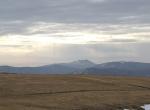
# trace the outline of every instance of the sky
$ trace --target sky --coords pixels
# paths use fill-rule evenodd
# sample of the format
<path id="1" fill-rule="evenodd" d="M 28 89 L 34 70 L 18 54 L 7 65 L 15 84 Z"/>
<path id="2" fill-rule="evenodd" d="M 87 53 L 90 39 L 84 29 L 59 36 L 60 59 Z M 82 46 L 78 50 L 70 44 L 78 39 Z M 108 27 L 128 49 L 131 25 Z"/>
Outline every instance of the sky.
<path id="1" fill-rule="evenodd" d="M 0 0 L 0 65 L 23 66 L 36 66 L 49 64 L 63 62 L 68 62 L 72 61 L 77 60 L 87 59 L 97 63 L 100 63 L 112 61 L 129 61 L 150 62 L 150 0 Z"/>

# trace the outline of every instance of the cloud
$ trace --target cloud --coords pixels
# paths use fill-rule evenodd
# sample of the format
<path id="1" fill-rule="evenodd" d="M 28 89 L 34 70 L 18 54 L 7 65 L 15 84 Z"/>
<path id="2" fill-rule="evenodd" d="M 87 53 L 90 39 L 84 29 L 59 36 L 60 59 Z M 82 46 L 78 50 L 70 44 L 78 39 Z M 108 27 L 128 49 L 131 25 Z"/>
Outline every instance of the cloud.
<path id="1" fill-rule="evenodd" d="M 54 43 L 71 44 L 75 44 L 102 43 L 108 43 L 106 42 L 113 43 L 122 43 L 141 42 L 150 42 L 150 34 L 149 29 L 150 29 L 149 25 L 143 24 L 134 25 L 128 24 L 124 25 L 102 24 L 98 24 L 72 23 L 57 23 L 37 22 L 27 23 L 23 22 L 18 22 L 14 24 L 5 24 L 3 25 L 4 31 L 2 29 L 0 33 L 2 35 L 1 36 L 0 40 L 4 42 L 4 41 L 8 41 L 12 39 L 18 39 L 18 41 L 24 44 L 29 44 L 42 41 L 50 43 Z"/>
<path id="2" fill-rule="evenodd" d="M 150 52 L 149 54 L 150 33 L 150 12 L 149 14 L 150 6 L 150 1 L 146 0 L 37 0 L 1 0 L 0 7 L 0 48 L 1 52 L 0 56 L 1 64 L 22 65 L 39 65 L 56 62 L 63 61 L 70 61 L 78 59 L 89 59 L 100 62 L 116 60 L 126 60 L 149 61 Z"/>
<path id="3" fill-rule="evenodd" d="M 58 22 L 67 22 L 73 23 L 71 22 L 80 23 L 94 23 L 92 22 L 99 23 L 125 23 L 129 22 L 127 19 L 121 20 L 118 19 L 121 18 L 128 16 L 137 16 L 136 20 L 138 22 L 134 22 L 135 19 L 130 21 L 134 23 L 140 22 L 138 23 L 149 22 L 149 12 L 150 6 L 149 8 L 150 2 L 147 0 L 81 0 L 54 0 L 25 0 L 27 1 L 21 0 L 12 0 L 14 1 L 8 0 L 4 0 L 6 1 L 1 1 L 0 8 L 1 6 L 0 10 L 1 16 L 0 14 L 0 19 L 5 21 L 6 20 L 10 21 L 11 20 L 18 20 L 33 21 L 37 21 Z M 137 18 L 142 15 L 143 16 L 145 16 L 142 18 Z M 97 3 L 92 3 L 95 2 Z"/>

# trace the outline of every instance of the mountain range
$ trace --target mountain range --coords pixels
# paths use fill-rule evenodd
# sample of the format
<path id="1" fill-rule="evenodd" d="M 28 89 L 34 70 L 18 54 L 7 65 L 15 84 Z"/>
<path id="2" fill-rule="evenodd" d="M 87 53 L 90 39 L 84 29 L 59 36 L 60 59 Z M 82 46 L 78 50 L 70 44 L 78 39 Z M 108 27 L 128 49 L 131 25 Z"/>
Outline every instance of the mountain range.
<path id="1" fill-rule="evenodd" d="M 122 75 L 139 76 L 150 76 L 150 63 L 132 62 L 127 62 L 123 61 L 119 62 L 109 62 L 100 64 L 96 64 L 88 60 L 80 60 L 76 61 L 67 63 L 63 63 L 53 64 L 36 67 L 20 67 L 4 66 L 0 66 L 0 72 L 3 73 L 9 73 L 26 74 L 92 74 L 109 75 Z"/>

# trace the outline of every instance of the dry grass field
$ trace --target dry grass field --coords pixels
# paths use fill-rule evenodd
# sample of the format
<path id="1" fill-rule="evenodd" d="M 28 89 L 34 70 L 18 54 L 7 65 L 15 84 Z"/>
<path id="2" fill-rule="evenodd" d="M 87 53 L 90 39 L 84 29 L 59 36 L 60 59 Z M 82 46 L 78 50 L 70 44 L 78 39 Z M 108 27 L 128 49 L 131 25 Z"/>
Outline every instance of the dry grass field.
<path id="1" fill-rule="evenodd" d="M 140 110 L 139 105 L 146 104 L 150 104 L 150 78 L 130 77 L 105 76 L 79 75 L 33 75 L 1 74 L 0 77 L 0 110 L 123 110 L 123 108 L 135 108 L 135 110 Z"/>

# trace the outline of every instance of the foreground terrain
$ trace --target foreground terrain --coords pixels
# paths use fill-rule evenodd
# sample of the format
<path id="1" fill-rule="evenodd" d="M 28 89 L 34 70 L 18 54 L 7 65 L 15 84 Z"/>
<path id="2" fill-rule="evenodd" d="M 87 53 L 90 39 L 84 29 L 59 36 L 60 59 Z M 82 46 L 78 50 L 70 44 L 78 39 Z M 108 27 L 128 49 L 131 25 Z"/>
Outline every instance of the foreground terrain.
<path id="1" fill-rule="evenodd" d="M 0 74 L 0 110 L 123 110 L 123 108 L 133 108 L 137 110 L 140 110 L 139 106 L 143 104 L 150 104 L 150 78 L 130 77 L 101 76 L 83 75 L 28 75 L 6 74 Z"/>

